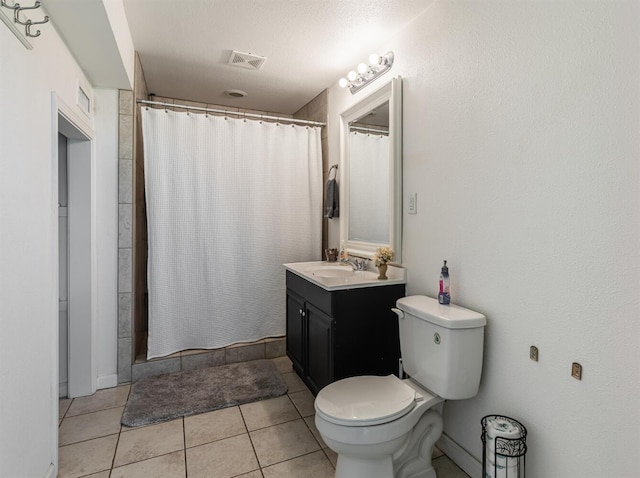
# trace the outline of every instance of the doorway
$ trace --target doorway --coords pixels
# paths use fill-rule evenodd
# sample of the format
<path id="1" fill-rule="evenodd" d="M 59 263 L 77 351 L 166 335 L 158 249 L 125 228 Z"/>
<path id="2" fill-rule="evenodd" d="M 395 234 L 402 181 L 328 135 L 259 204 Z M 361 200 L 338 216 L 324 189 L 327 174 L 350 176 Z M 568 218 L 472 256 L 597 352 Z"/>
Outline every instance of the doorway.
<path id="1" fill-rule="evenodd" d="M 89 395 L 96 391 L 96 376 L 93 355 L 95 322 L 94 303 L 94 230 L 92 213 L 93 209 L 92 141 L 63 114 L 58 113 L 58 167 L 59 285 L 59 396 L 75 397 Z"/>
<path id="2" fill-rule="evenodd" d="M 67 185 L 68 181 L 67 174 L 67 137 L 58 132 L 58 237 L 59 259 L 59 398 L 68 397 L 68 202 Z"/>

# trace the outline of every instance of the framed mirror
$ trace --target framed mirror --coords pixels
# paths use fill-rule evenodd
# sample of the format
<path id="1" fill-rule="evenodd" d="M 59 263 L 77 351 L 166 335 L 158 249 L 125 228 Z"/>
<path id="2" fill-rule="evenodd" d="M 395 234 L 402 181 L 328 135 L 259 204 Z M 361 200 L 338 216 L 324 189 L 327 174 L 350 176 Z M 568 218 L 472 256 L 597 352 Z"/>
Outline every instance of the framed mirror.
<path id="1" fill-rule="evenodd" d="M 351 256 L 371 257 L 379 246 L 390 246 L 394 251 L 394 262 L 401 263 L 402 173 L 402 107 L 401 78 L 397 77 L 341 114 L 341 156 L 340 160 L 341 202 L 340 239 Z"/>

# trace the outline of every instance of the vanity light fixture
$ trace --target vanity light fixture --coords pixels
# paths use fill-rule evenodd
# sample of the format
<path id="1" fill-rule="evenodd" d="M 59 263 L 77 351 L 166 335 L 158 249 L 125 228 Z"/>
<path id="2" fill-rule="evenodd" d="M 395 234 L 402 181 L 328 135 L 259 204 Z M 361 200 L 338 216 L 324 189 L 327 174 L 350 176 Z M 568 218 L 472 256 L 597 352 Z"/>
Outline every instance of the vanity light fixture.
<path id="1" fill-rule="evenodd" d="M 372 53 L 369 57 L 369 64 L 361 63 L 357 66 L 357 72 L 354 70 L 350 71 L 344 79 L 344 77 L 339 80 L 340 87 L 348 87 L 351 93 L 354 94 L 390 69 L 394 60 L 394 56 L 393 52 L 389 52 L 382 56 Z"/>

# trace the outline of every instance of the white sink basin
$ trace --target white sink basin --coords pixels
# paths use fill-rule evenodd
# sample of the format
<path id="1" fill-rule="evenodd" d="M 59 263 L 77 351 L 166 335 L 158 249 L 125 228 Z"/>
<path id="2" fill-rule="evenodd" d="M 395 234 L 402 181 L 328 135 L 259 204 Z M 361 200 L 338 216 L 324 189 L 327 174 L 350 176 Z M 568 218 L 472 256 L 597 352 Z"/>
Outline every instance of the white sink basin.
<path id="1" fill-rule="evenodd" d="M 327 290 L 335 290 L 381 286 L 395 284 L 406 284 L 406 272 L 404 268 L 390 265 L 387 272 L 388 280 L 378 280 L 378 272 L 373 270 L 358 271 L 354 271 L 350 265 L 342 265 L 338 263 L 331 263 L 323 261 L 318 261 L 314 262 L 304 262 L 284 264 L 286 269 Z"/>

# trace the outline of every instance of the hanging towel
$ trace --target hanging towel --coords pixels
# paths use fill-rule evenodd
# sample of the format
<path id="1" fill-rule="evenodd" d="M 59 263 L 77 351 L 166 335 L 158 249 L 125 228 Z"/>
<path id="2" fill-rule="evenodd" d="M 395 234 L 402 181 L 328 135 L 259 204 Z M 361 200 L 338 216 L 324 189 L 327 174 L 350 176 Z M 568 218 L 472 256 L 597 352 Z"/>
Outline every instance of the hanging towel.
<path id="1" fill-rule="evenodd" d="M 335 179 L 328 179 L 326 185 L 325 194 L 324 217 L 330 218 L 339 217 L 339 206 L 338 185 Z"/>

